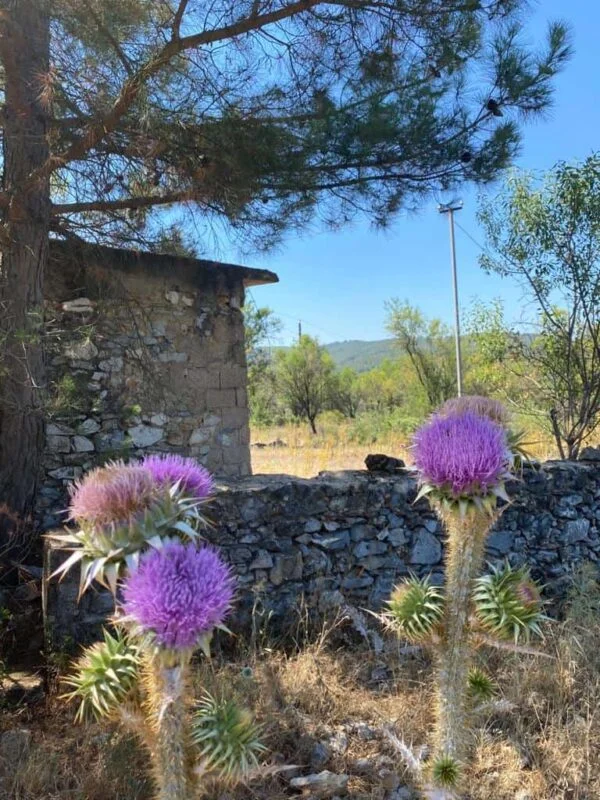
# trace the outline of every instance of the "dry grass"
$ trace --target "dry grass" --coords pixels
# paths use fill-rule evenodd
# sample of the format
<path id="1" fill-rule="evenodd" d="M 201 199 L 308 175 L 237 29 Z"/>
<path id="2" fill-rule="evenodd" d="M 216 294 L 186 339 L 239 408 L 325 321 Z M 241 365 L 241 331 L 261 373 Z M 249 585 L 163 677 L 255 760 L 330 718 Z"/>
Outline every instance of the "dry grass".
<path id="1" fill-rule="evenodd" d="M 403 459 L 409 463 L 409 436 L 400 432 L 374 437 L 367 445 L 352 441 L 353 421 L 337 421 L 325 415 L 318 423 L 318 435 L 313 435 L 307 425 L 290 425 L 261 428 L 255 427 L 252 431 L 252 469 L 254 474 L 288 474 L 306 478 L 316 476 L 320 471 L 361 470 L 365 468 L 364 459 L 370 453 L 382 453 Z M 538 431 L 531 431 L 526 437 L 528 453 L 542 461 L 556 457 L 556 446 L 548 436 Z"/>
<path id="2" fill-rule="evenodd" d="M 406 436 L 401 434 L 390 434 L 372 443 L 363 445 L 350 441 L 349 436 L 351 427 L 351 423 L 319 424 L 319 432 L 315 437 L 306 425 L 292 425 L 264 428 L 253 428 L 252 433 L 252 469 L 255 474 L 288 474 L 306 478 L 312 477 L 325 470 L 332 471 L 356 469 L 360 470 L 365 468 L 364 459 L 370 453 L 379 452 L 405 459 L 407 441 Z M 286 446 L 276 446 L 256 447 L 257 442 L 269 445 L 278 441 L 283 442 Z"/>
<path id="3" fill-rule="evenodd" d="M 409 786 L 411 781 L 385 737 L 367 738 L 356 723 L 367 723 L 373 730 L 390 723 L 407 742 L 425 743 L 431 726 L 431 664 L 424 653 L 399 656 L 397 643 L 388 640 L 383 654 L 372 653 L 342 624 L 336 630 L 288 654 L 270 649 L 240 654 L 236 660 L 198 667 L 196 682 L 217 692 L 233 693 L 253 709 L 263 723 L 272 764 L 298 764 L 306 773 L 315 743 L 338 735 L 348 743 L 332 754 L 326 769 L 350 774 L 349 796 L 366 800 L 384 800 L 390 770 Z M 600 632 L 600 591 L 592 580 L 580 592 L 568 622 L 549 624 L 544 648 L 553 658 L 526 657 L 494 652 L 486 663 L 498 680 L 504 699 L 513 705 L 511 713 L 496 711 L 479 720 L 475 733 L 473 762 L 468 775 L 468 800 L 594 800 L 600 797 L 600 654 L 597 643 Z M 151 797 L 146 760 L 133 739 L 119 734 L 109 725 L 72 726 L 72 709 L 66 709 L 55 699 L 45 707 L 4 713 L 1 728 L 26 727 L 34 732 L 34 742 L 28 755 L 19 764 L 0 763 L 0 797 L 12 800 L 146 800 Z M 229 800 L 282 800 L 292 796 L 284 773 L 213 796 Z"/>

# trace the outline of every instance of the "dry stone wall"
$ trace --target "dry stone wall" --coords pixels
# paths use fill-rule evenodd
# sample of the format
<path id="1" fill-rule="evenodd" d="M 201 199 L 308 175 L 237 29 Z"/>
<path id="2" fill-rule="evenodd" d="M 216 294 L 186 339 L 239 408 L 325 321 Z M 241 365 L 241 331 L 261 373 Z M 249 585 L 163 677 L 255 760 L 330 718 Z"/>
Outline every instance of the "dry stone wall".
<path id="1" fill-rule="evenodd" d="M 302 602 L 315 612 L 331 615 L 344 603 L 374 610 L 379 609 L 397 580 L 411 572 L 421 575 L 431 572 L 438 583 L 442 581 L 444 538 L 438 521 L 424 499 L 415 504 L 416 482 L 412 473 L 381 477 L 362 472 L 328 474 L 309 480 L 283 476 L 259 476 L 223 483 L 209 509 L 212 524 L 205 536 L 221 549 L 237 574 L 240 588 L 235 620 L 238 627 L 246 627 L 254 607 L 259 607 L 275 627 L 286 626 Z M 509 484 L 513 502 L 499 519 L 488 541 L 488 558 L 492 563 L 507 559 L 513 564 L 531 563 L 534 576 L 545 584 L 549 598 L 563 597 L 573 568 L 586 561 L 598 562 L 600 555 L 600 465 L 550 462 L 535 470 L 526 470 L 522 481 Z M 77 583 L 67 581 L 50 589 L 49 604 L 51 627 L 61 636 L 84 641 L 95 637 L 111 602 L 104 592 L 92 593 L 76 606 Z M 53 553 L 51 561 L 56 564 L 60 557 Z"/>

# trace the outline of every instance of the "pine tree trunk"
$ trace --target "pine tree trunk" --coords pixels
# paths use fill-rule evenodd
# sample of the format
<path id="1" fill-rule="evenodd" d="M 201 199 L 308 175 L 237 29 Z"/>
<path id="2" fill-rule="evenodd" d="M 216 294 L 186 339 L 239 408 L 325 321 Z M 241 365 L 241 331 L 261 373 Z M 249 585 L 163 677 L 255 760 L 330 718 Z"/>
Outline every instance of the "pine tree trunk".
<path id="1" fill-rule="evenodd" d="M 31 174 L 47 160 L 49 153 L 47 135 L 48 111 L 42 91 L 44 78 L 49 73 L 49 20 L 46 0 L 0 0 L 0 57 L 4 71 L 5 101 L 3 152 L 4 158 L 4 191 L 11 194 L 10 206 L 4 211 L 1 241 L 0 295 L 0 500 L 19 513 L 26 514 L 33 509 L 44 443 L 43 396 L 45 386 L 43 352 L 43 319 L 44 275 L 48 257 L 48 240 L 50 220 L 50 200 L 49 181 L 45 179 L 32 185 L 28 180 Z"/>

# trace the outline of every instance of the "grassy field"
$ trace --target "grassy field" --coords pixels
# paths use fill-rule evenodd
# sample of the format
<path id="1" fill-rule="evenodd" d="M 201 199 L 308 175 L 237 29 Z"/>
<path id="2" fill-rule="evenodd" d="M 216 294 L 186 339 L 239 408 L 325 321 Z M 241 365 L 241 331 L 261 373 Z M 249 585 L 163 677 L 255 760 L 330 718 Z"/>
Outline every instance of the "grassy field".
<path id="1" fill-rule="evenodd" d="M 417 747 L 426 741 L 431 728 L 432 670 L 428 655 L 418 648 L 400 649 L 396 640 L 386 639 L 383 652 L 373 652 L 343 618 L 319 635 L 294 646 L 269 641 L 239 653 L 237 657 L 197 666 L 196 684 L 235 694 L 253 710 L 264 725 L 264 739 L 269 748 L 271 775 L 237 787 L 208 793 L 213 800 L 282 800 L 296 796 L 289 786 L 290 774 L 306 774 L 324 769 L 349 775 L 348 795 L 356 800 L 391 800 L 391 788 L 400 784 L 408 798 L 414 786 L 385 730 L 389 729 Z M 600 590 L 590 580 L 582 588 L 566 623 L 548 623 L 543 648 L 549 657 L 519 656 L 495 651 L 488 657 L 480 655 L 499 685 L 498 701 L 479 716 L 473 730 L 473 760 L 467 779 L 469 800 L 594 800 L 600 796 L 600 654 L 597 643 L 600 632 Z M 27 728 L 34 734 L 31 746 L 20 760 L 0 761 L 0 797 L 6 800 L 149 800 L 153 794 L 146 759 L 135 740 L 118 732 L 111 724 L 73 726 L 73 711 L 53 696 L 43 704 L 2 713 L 0 728 Z M 297 765 L 296 771 L 272 773 L 285 765 Z"/>
<path id="2" fill-rule="evenodd" d="M 252 469 L 255 474 L 288 474 L 303 477 L 312 477 L 325 470 L 333 471 L 365 468 L 364 459 L 370 453 L 381 453 L 403 459 L 410 464 L 410 435 L 401 431 L 386 430 L 382 433 L 376 432 L 366 438 L 363 430 L 358 431 L 356 421 L 339 421 L 325 416 L 318 421 L 318 435 L 313 435 L 306 424 L 253 428 L 251 438 Z M 547 435 L 535 430 L 529 430 L 527 435 L 528 451 L 538 459 L 544 460 L 556 457 L 556 447 Z"/>

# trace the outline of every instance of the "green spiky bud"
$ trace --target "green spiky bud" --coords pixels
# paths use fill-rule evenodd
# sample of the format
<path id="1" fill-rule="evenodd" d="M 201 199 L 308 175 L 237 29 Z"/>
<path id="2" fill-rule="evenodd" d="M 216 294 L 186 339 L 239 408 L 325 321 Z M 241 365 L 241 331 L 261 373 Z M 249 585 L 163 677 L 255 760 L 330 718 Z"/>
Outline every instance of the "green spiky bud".
<path id="1" fill-rule="evenodd" d="M 224 782 L 234 782 L 259 765 L 259 757 L 267 750 L 260 740 L 261 730 L 248 710 L 239 706 L 232 700 L 216 698 L 206 692 L 199 702 L 193 716 L 192 739 L 199 749 L 202 771 Z"/>
<path id="2" fill-rule="evenodd" d="M 446 754 L 440 756 L 432 763 L 431 770 L 432 777 L 435 784 L 443 788 L 450 789 L 456 788 L 460 777 L 461 770 L 459 762 L 452 756 Z"/>
<path id="3" fill-rule="evenodd" d="M 73 690 L 63 696 L 67 699 L 78 699 L 80 703 L 75 720 L 79 722 L 89 718 L 97 720 L 103 717 L 111 716 L 133 690 L 137 682 L 140 659 L 139 649 L 128 638 L 118 634 L 114 637 L 105 629 L 103 641 L 95 644 L 86 649 L 76 664 L 77 672 L 64 680 Z"/>
<path id="4" fill-rule="evenodd" d="M 422 579 L 412 576 L 395 587 L 387 604 L 387 610 L 384 616 L 390 627 L 399 635 L 413 642 L 421 642 L 431 637 L 434 628 L 442 618 L 444 605 L 442 592 L 439 588 L 432 585 L 428 576 Z"/>
<path id="5" fill-rule="evenodd" d="M 468 681 L 470 694 L 475 699 L 481 701 L 488 701 L 497 694 L 497 685 L 493 679 L 486 673 L 482 670 L 476 667 L 472 667 L 469 672 Z"/>
<path id="6" fill-rule="evenodd" d="M 532 635 L 542 636 L 540 625 L 545 618 L 542 612 L 543 606 L 538 585 L 531 579 L 529 570 L 524 567 L 515 570 L 508 563 L 500 567 L 492 567 L 492 572 L 477 579 L 473 594 L 473 599 L 477 616 L 483 628 L 501 639 L 512 640 L 516 643 L 523 637 L 528 642 Z"/>

